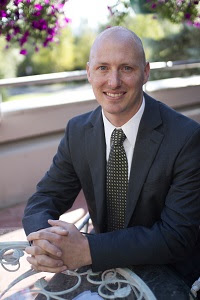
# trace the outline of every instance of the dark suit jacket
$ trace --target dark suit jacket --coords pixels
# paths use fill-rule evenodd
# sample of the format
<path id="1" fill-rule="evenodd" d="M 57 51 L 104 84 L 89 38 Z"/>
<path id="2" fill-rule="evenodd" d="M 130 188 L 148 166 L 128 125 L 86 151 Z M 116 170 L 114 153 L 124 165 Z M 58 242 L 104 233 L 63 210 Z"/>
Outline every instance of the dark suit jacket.
<path id="1" fill-rule="evenodd" d="M 180 267 L 187 264 L 187 260 L 192 257 L 197 249 L 199 254 L 200 188 L 200 125 L 192 120 L 176 112 L 170 108 L 145 94 L 145 109 L 139 127 L 131 168 L 127 204 L 125 229 L 110 233 L 106 233 L 106 202 L 105 189 L 106 149 L 103 123 L 100 106 L 92 112 L 76 117 L 69 121 L 65 135 L 60 144 L 50 169 L 39 183 L 37 187 L 37 192 L 29 199 L 25 212 L 23 223 L 26 234 L 49 226 L 47 222 L 49 218 L 57 219 L 71 207 L 77 195 L 82 187 L 87 202 L 89 211 L 96 233 L 102 233 L 88 237 L 94 270 L 100 270 L 112 267 L 121 267 L 142 264 L 175 264 Z M 190 268 L 191 262 L 183 269 L 186 274 Z M 196 276 L 200 274 L 200 261 Z"/>

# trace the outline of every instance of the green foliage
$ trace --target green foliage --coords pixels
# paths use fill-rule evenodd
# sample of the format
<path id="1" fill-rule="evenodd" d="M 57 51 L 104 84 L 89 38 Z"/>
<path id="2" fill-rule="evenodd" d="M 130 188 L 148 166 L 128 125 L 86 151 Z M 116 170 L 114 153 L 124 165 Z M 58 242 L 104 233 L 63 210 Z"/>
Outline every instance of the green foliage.
<path id="1" fill-rule="evenodd" d="M 173 24 L 167 19 L 156 18 L 151 14 L 138 14 L 134 16 L 127 15 L 123 20 L 120 25 L 124 26 L 129 29 L 135 32 L 141 38 L 144 45 L 147 60 L 152 62 L 157 61 L 169 61 L 188 60 L 199 59 L 200 39 L 200 30 L 197 28 L 180 24 Z M 200 73 L 199 69 L 188 69 L 186 70 L 176 71 L 152 70 L 150 78 L 151 80 L 179 76 L 189 76 L 193 74 L 198 74 Z"/>
<path id="2" fill-rule="evenodd" d="M 23 58 L 21 55 L 19 58 L 18 51 L 15 49 L 6 49 L 6 43 L 4 39 L 5 38 L 0 37 L 0 78 L 4 78 L 15 77 L 17 66 L 23 59 Z"/>
<path id="3" fill-rule="evenodd" d="M 73 69 L 74 65 L 74 38 L 70 30 L 65 28 L 59 38 L 59 42 L 55 45 L 50 48 L 43 48 L 36 56 L 35 53 L 32 57 L 32 61 L 36 72 L 40 74 L 45 73 L 58 72 L 63 71 L 67 71 Z"/>
<path id="4" fill-rule="evenodd" d="M 17 76 L 23 76 L 37 74 L 41 74 L 66 71 L 81 69 L 85 69 L 88 60 L 90 48 L 93 41 L 95 37 L 95 35 L 92 31 L 88 29 L 81 32 L 76 36 L 73 35 L 69 27 L 64 29 L 63 29 L 59 38 L 59 42 L 57 44 L 51 45 L 51 47 L 41 49 L 39 53 L 35 53 L 33 49 L 29 49 L 28 54 L 18 68 Z"/>
<path id="5" fill-rule="evenodd" d="M 145 0 L 130 0 L 130 5 L 133 9 L 135 12 L 136 13 L 140 13 L 144 14 L 148 13 L 148 14 L 152 12 L 151 9 L 150 10 L 148 6 L 147 8 L 147 1 Z"/>
<path id="6" fill-rule="evenodd" d="M 188 26 L 184 26 L 181 31 L 178 32 L 178 33 L 166 36 L 159 40 L 149 40 L 149 44 L 153 50 L 151 53 L 151 60 L 154 61 L 180 60 L 193 59 L 199 59 L 200 39 L 200 33 L 198 29 L 189 27 Z"/>
<path id="7" fill-rule="evenodd" d="M 147 59 L 151 61 L 185 60 L 190 59 L 199 58 L 200 38 L 200 30 L 193 27 L 184 26 L 181 24 L 173 24 L 167 19 L 156 18 L 154 14 L 148 14 L 144 7 L 146 0 L 141 1 L 137 0 L 116 0 L 115 11 L 120 3 L 124 5 L 124 10 L 120 18 L 115 19 L 115 14 L 111 21 L 100 29 L 105 29 L 106 26 L 115 25 L 122 25 L 132 30 L 141 37 L 144 44 Z M 6 44 L 4 39 L 0 39 L 0 78 L 31 75 L 74 70 L 80 69 L 84 69 L 88 60 L 90 48 L 97 34 L 83 24 L 78 34 L 74 35 L 69 26 L 61 31 L 58 42 L 53 44 L 49 47 L 41 48 L 40 52 L 35 52 L 34 46 L 28 45 L 28 56 L 19 56 L 17 49 L 5 49 Z M 135 15 L 130 7 L 130 3 L 136 9 L 142 13 Z M 159 78 L 161 72 L 153 71 L 152 78 Z M 170 77 L 172 73 L 165 73 Z M 188 71 L 184 74 L 189 74 Z"/>
<path id="8" fill-rule="evenodd" d="M 18 64 L 20 63 L 23 58 L 24 57 L 20 56 L 19 57 L 18 50 L 14 49 L 5 49 L 6 45 L 4 38 L 0 37 L 0 79 L 5 78 L 15 77 Z M 0 88 L 0 92 L 2 99 L 2 101 L 5 101 L 7 98 L 7 89 L 5 88 Z"/>
<path id="9" fill-rule="evenodd" d="M 151 50 L 150 57 L 150 61 L 166 61 L 189 60 L 199 60 L 200 38 L 200 33 L 199 29 L 187 26 L 183 26 L 179 32 L 166 36 L 159 40 L 155 40 L 151 39 L 148 40 L 148 44 Z M 174 77 L 179 77 L 188 76 L 196 74 L 200 74 L 200 69 L 185 69 L 183 70 L 179 70 L 169 71 L 165 70 L 161 71 L 155 70 L 156 71 L 151 71 L 151 75 L 150 79 L 156 79 Z"/>
<path id="10" fill-rule="evenodd" d="M 80 70 L 86 68 L 86 63 L 88 62 L 90 50 L 92 44 L 95 38 L 96 34 L 90 30 L 89 29 L 81 31 L 77 37 L 76 35 L 74 46 L 74 69 Z"/>
<path id="11" fill-rule="evenodd" d="M 19 65 L 17 75 L 18 76 L 41 74 L 71 70 L 73 67 L 73 49 L 74 51 L 73 42 L 74 39 L 70 30 L 67 28 L 62 30 L 62 34 L 60 36 L 58 44 L 52 44 L 47 48 L 42 48 L 39 52 L 35 52 L 34 49 L 29 48 L 28 55 L 25 57 L 23 62 Z"/>
<path id="12" fill-rule="evenodd" d="M 152 52 L 155 50 L 149 45 L 149 41 L 154 40 L 159 41 L 166 37 L 179 32 L 181 26 L 179 25 L 174 25 L 170 24 L 170 22 L 164 19 L 161 23 L 159 19 L 153 17 L 152 14 L 138 14 L 134 16 L 131 16 L 127 15 L 123 20 L 120 25 L 121 25 L 133 31 L 142 39 L 144 46 L 146 55 L 148 60 L 151 58 Z"/>
<path id="13" fill-rule="evenodd" d="M 198 11 L 199 1 L 192 0 L 167 0 L 159 1 L 149 0 L 151 1 L 146 1 L 146 6 L 153 12 L 158 14 L 161 18 L 165 18 L 169 20 L 173 23 L 180 23 L 184 21 L 196 22 L 194 21 L 197 20 L 199 12 Z"/>

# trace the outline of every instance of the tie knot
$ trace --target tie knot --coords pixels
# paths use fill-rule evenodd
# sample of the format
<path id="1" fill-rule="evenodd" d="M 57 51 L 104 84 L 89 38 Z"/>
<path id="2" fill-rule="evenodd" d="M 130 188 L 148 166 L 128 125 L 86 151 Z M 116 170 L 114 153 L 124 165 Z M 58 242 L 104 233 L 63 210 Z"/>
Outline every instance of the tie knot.
<path id="1" fill-rule="evenodd" d="M 117 146 L 121 146 L 126 138 L 126 136 L 123 131 L 122 129 L 114 129 L 111 136 L 111 140 L 113 144 L 113 145 Z"/>

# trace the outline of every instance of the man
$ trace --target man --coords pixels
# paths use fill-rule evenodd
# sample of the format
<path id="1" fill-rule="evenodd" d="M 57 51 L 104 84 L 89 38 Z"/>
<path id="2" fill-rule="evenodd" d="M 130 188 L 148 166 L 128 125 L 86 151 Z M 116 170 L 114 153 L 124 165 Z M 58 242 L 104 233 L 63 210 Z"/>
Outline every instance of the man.
<path id="1" fill-rule="evenodd" d="M 186 277 L 193 281 L 200 275 L 199 253 L 200 187 L 200 125 L 143 93 L 142 87 L 148 80 L 150 68 L 145 56 L 141 41 L 133 32 L 121 27 L 113 27 L 102 32 L 97 38 L 92 46 L 87 70 L 88 78 L 97 100 L 100 105 L 95 111 L 76 117 L 69 121 L 65 135 L 60 144 L 51 168 L 37 186 L 37 191 L 29 200 L 23 220 L 24 227 L 32 246 L 25 250 L 31 255 L 28 259 L 34 269 L 41 271 L 59 272 L 68 269 L 73 269 L 90 264 L 95 272 L 113 267 L 123 267 L 142 264 L 171 264 Z M 85 236 L 80 233 L 73 224 L 59 221 L 59 216 L 71 207 L 81 188 L 83 190 L 96 234 Z M 112 138 L 114 132 L 123 137 L 117 151 L 113 150 L 117 137 Z M 115 165 L 119 159 L 124 167 L 116 167 L 113 172 L 113 156 Z M 114 157 L 119 149 L 123 159 Z M 197 260 L 192 264 L 190 257 Z"/>

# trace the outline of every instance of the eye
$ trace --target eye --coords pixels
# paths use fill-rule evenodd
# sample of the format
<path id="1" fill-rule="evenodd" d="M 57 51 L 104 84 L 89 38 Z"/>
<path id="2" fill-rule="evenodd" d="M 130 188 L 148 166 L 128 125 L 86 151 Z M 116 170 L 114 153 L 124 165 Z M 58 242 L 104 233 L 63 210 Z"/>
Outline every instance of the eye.
<path id="1" fill-rule="evenodd" d="M 122 70 L 123 69 L 125 71 L 132 71 L 132 67 L 128 66 L 123 66 Z"/>
<path id="2" fill-rule="evenodd" d="M 99 66 L 98 69 L 102 71 L 103 71 L 107 70 L 107 66 Z"/>

